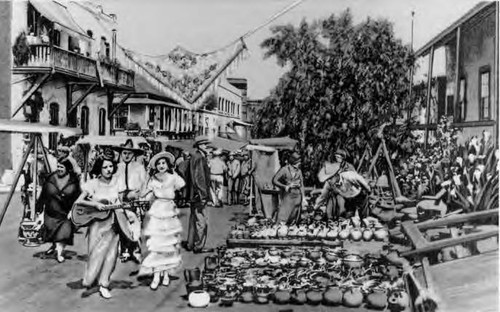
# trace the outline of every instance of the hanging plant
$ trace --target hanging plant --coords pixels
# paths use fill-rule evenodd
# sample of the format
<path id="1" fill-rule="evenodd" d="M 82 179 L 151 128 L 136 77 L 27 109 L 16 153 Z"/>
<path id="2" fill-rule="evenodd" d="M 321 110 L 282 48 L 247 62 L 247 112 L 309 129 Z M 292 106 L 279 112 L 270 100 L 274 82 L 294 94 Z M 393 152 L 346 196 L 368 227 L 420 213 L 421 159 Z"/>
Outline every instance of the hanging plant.
<path id="1" fill-rule="evenodd" d="M 12 49 L 14 58 L 14 64 L 17 66 L 21 66 L 28 63 L 30 55 L 30 50 L 29 45 L 27 41 L 26 33 L 23 31 L 16 37 L 14 45 Z"/>

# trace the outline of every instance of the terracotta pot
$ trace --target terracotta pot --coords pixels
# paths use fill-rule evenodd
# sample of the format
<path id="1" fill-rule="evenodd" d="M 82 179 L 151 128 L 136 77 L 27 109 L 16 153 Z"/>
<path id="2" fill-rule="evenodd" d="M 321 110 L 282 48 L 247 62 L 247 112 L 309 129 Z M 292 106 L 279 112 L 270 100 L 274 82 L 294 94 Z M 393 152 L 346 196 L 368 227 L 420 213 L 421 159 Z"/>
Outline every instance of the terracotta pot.
<path id="1" fill-rule="evenodd" d="M 344 240 L 348 239 L 349 235 L 350 235 L 350 231 L 346 229 L 345 229 L 339 232 L 339 239 Z"/>
<path id="2" fill-rule="evenodd" d="M 246 291 L 242 293 L 240 297 L 242 302 L 246 303 L 250 303 L 253 302 L 254 298 L 253 293 L 249 291 Z"/>
<path id="3" fill-rule="evenodd" d="M 363 238 L 365 241 L 369 241 L 372 240 L 373 236 L 374 235 L 372 230 L 370 229 L 365 229 L 363 232 Z"/>
<path id="4" fill-rule="evenodd" d="M 286 248 L 288 249 L 286 249 L 281 252 L 281 256 L 285 258 L 289 258 L 291 257 L 293 253 L 292 249 Z"/>
<path id="5" fill-rule="evenodd" d="M 301 305 L 307 302 L 307 297 L 305 291 L 301 290 L 297 290 L 291 293 L 291 302 L 293 302 L 295 304 Z"/>
<path id="6" fill-rule="evenodd" d="M 388 298 L 386 293 L 382 291 L 376 291 L 374 292 L 369 294 L 366 299 L 369 308 L 380 310 L 384 309 L 388 304 Z"/>
<path id="7" fill-rule="evenodd" d="M 360 241 L 363 235 L 363 234 L 360 229 L 356 228 L 355 228 L 351 230 L 350 234 L 350 238 L 354 241 Z"/>
<path id="8" fill-rule="evenodd" d="M 281 291 L 277 291 L 274 295 L 274 302 L 278 304 L 286 304 L 290 301 L 291 297 L 291 295 L 289 291 L 283 290 L 279 290 Z"/>
<path id="9" fill-rule="evenodd" d="M 270 254 L 268 255 L 275 256 L 279 255 L 279 253 L 280 253 L 278 249 L 274 247 L 270 248 L 272 249 L 269 249 L 268 253 Z"/>
<path id="10" fill-rule="evenodd" d="M 383 229 L 379 229 L 374 232 L 374 236 L 377 241 L 381 241 L 385 240 L 388 236 L 388 233 L 386 229 L 382 228 Z"/>
<path id="11" fill-rule="evenodd" d="M 309 254 L 309 259 L 313 260 L 314 261 L 318 260 L 321 256 L 321 252 L 313 250 Z"/>
<path id="12" fill-rule="evenodd" d="M 199 281 L 201 278 L 201 271 L 197 266 L 196 268 L 190 269 L 185 269 L 184 271 L 184 275 L 186 283 L 191 283 L 195 281 Z"/>
<path id="13" fill-rule="evenodd" d="M 210 296 L 206 291 L 202 290 L 195 290 L 189 294 L 188 300 L 190 305 L 195 308 L 200 308 L 207 307 L 210 302 Z"/>
<path id="14" fill-rule="evenodd" d="M 363 302 L 363 295 L 360 290 L 361 289 L 353 288 L 346 291 L 343 296 L 343 304 L 348 307 L 360 307 Z"/>
<path id="15" fill-rule="evenodd" d="M 202 282 L 198 280 L 199 281 L 195 281 L 186 284 L 186 291 L 188 295 L 192 292 L 198 290 L 203 290 L 203 286 Z"/>
<path id="16" fill-rule="evenodd" d="M 332 240 L 336 240 L 338 238 L 339 234 L 338 228 L 334 228 L 330 230 L 327 234 L 327 239 Z"/>
<path id="17" fill-rule="evenodd" d="M 309 290 L 306 294 L 307 302 L 312 305 L 318 305 L 323 300 L 323 296 L 321 292 L 318 290 Z"/>
<path id="18" fill-rule="evenodd" d="M 390 310 L 403 311 L 401 310 L 407 309 L 410 305 L 410 300 L 408 294 L 404 291 L 395 291 L 390 294 L 390 295 L 388 299 L 388 305 Z"/>
<path id="19" fill-rule="evenodd" d="M 343 260 L 344 265 L 351 269 L 354 268 L 359 268 L 362 266 L 363 262 L 363 260 L 359 255 L 351 254 L 352 255 L 347 255 Z"/>
<path id="20" fill-rule="evenodd" d="M 219 296 L 218 291 L 214 289 L 215 290 L 209 290 L 208 293 L 210 297 L 210 301 L 211 303 L 215 303 L 219 301 Z"/>
<path id="21" fill-rule="evenodd" d="M 209 256 L 205 257 L 205 271 L 212 271 L 216 269 L 219 265 L 219 258 L 216 256 Z"/>
<path id="22" fill-rule="evenodd" d="M 341 289 L 338 287 L 334 286 L 330 286 L 325 292 L 323 295 L 323 302 L 327 305 L 338 305 L 342 304 L 343 297 L 343 293 Z"/>

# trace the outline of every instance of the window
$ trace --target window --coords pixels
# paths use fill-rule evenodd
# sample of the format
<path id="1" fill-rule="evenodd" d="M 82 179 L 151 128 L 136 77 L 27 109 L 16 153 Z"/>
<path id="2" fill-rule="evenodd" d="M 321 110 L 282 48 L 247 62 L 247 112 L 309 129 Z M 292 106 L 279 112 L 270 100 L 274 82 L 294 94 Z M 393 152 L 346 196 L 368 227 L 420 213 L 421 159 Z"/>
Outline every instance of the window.
<path id="1" fill-rule="evenodd" d="M 480 69 L 479 93 L 480 113 L 479 115 L 482 120 L 486 119 L 490 119 L 490 71 L 489 66 Z"/>
<path id="2" fill-rule="evenodd" d="M 113 119 L 114 117 L 114 128 L 117 129 L 124 129 L 128 121 L 128 106 L 123 105 L 117 109 L 119 110 L 114 114 Z"/>
<path id="3" fill-rule="evenodd" d="M 83 134 L 85 135 L 89 134 L 89 109 L 87 106 L 83 106 L 81 110 L 81 129 Z"/>
<path id="4" fill-rule="evenodd" d="M 105 135 L 106 133 L 106 111 L 104 108 L 100 108 L 102 109 L 99 109 L 99 135 Z"/>
<path id="5" fill-rule="evenodd" d="M 461 122 L 466 120 L 467 107 L 466 106 L 466 81 L 465 77 L 461 78 L 460 77 L 459 84 L 458 100 L 457 107 L 457 113 L 456 111 L 457 117 L 457 122 Z"/>
<path id="6" fill-rule="evenodd" d="M 61 35 L 60 31 L 54 29 L 53 31 L 52 29 L 52 39 L 53 45 L 58 46 L 59 48 L 61 39 Z"/>
<path id="7" fill-rule="evenodd" d="M 162 106 L 160 106 L 159 117 L 159 125 L 160 123 L 159 128 L 160 130 L 164 130 L 164 120 L 165 122 L 164 118 L 165 116 L 164 107 Z"/>

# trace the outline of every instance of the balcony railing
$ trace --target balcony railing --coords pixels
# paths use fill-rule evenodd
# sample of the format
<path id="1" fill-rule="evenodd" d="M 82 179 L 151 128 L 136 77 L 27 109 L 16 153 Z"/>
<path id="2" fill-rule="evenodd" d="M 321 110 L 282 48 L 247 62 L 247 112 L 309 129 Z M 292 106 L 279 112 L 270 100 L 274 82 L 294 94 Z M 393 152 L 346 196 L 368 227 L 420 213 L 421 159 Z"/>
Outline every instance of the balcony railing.
<path id="1" fill-rule="evenodd" d="M 60 72 L 79 77 L 96 81 L 98 79 L 97 66 L 97 61 L 93 59 L 74 52 L 68 51 L 55 46 L 52 47 L 48 45 L 39 44 L 35 45 L 30 45 L 30 55 L 27 63 L 15 67 L 14 70 L 18 70 L 23 72 L 41 70 L 53 69 Z M 104 83 L 131 88 L 134 88 L 134 72 L 121 68 L 116 65 L 101 62 L 99 66 L 99 72 Z"/>

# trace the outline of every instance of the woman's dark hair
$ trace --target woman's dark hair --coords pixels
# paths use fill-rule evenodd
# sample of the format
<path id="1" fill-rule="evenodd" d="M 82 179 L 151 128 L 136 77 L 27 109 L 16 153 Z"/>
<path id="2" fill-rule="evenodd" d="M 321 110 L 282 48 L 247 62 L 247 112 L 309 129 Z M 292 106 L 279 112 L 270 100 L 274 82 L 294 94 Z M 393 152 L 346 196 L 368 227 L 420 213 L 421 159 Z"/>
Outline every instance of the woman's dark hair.
<path id="1" fill-rule="evenodd" d="M 70 178 L 77 178 L 77 176 L 74 170 L 74 168 L 72 162 L 68 159 L 69 158 L 59 159 L 58 164 L 59 164 L 63 165 L 66 169 L 67 172 L 70 176 Z"/>
<path id="2" fill-rule="evenodd" d="M 93 177 L 95 178 L 100 176 L 101 174 L 102 168 L 104 161 L 108 161 L 112 162 L 113 166 L 113 174 L 115 174 L 117 170 L 117 164 L 114 160 L 107 157 L 99 156 L 95 161 L 91 171 L 90 172 L 91 177 Z"/>

